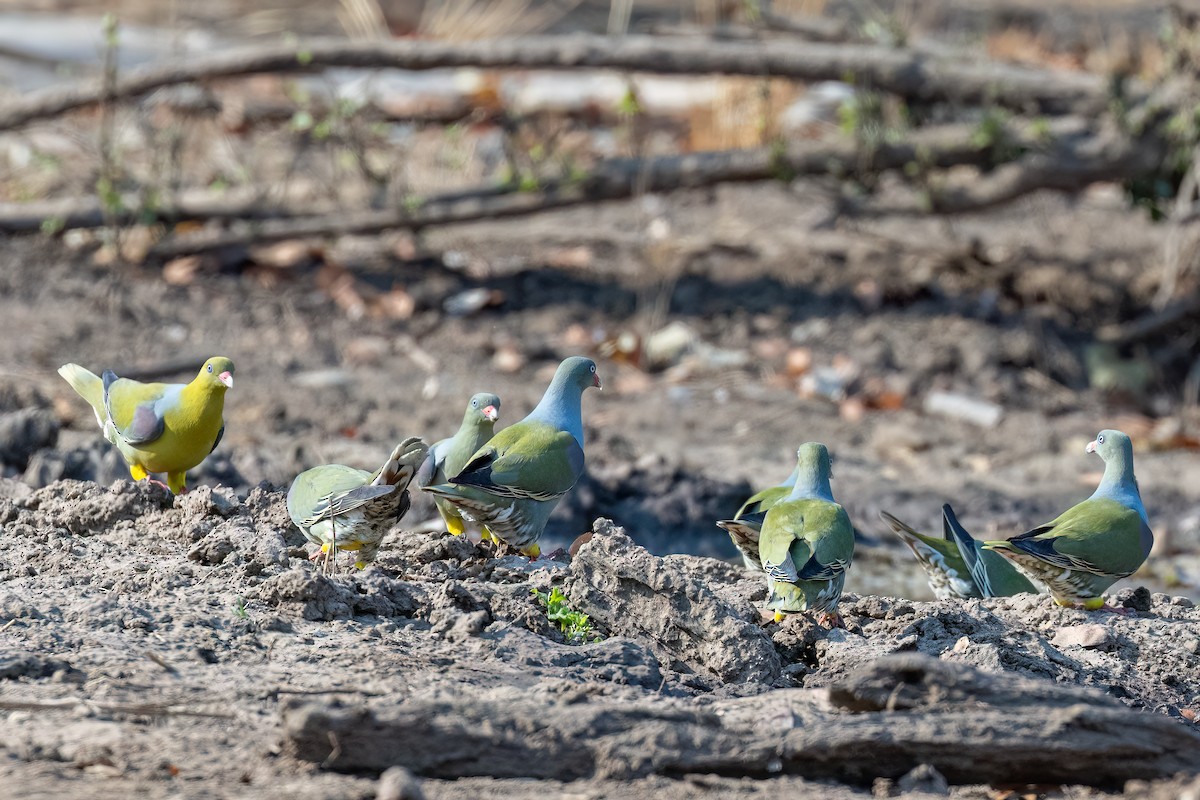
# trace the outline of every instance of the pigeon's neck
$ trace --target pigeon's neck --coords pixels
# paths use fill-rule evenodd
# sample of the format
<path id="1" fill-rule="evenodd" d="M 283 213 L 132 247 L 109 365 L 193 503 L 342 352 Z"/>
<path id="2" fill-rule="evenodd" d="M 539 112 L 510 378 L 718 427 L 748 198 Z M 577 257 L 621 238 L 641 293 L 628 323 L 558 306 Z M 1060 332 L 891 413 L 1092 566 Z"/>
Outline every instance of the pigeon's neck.
<path id="1" fill-rule="evenodd" d="M 576 387 L 562 386 L 552 383 L 543 396 L 540 402 L 529 415 L 527 419 L 546 423 L 571 434 L 582 448 L 584 444 L 584 434 L 581 416 L 581 399 L 582 391 Z"/>
<path id="2" fill-rule="evenodd" d="M 1142 501 L 1132 465 L 1129 461 L 1123 459 L 1107 463 L 1102 480 L 1091 497 L 1095 499 L 1111 499 L 1137 511 L 1143 520 L 1148 523 L 1147 515 Z"/>
<path id="3" fill-rule="evenodd" d="M 784 487 L 791 488 L 796 485 L 800 471 L 798 465 L 781 485 Z"/>
<path id="4" fill-rule="evenodd" d="M 836 502 L 833 497 L 831 488 L 828 478 L 817 475 L 797 475 L 789 499 L 793 500 L 806 499 L 817 499 L 832 502 Z"/>

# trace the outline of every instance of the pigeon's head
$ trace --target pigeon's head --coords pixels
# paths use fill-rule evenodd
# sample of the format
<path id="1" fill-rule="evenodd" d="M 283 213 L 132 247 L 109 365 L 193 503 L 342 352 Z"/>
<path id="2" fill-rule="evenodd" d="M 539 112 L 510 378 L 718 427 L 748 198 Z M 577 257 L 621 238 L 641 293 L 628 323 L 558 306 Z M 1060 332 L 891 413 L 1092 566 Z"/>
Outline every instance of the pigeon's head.
<path id="1" fill-rule="evenodd" d="M 202 380 L 209 382 L 216 388 L 232 388 L 233 382 L 234 365 L 230 358 L 216 356 L 207 360 L 201 369 L 198 377 Z"/>
<path id="2" fill-rule="evenodd" d="M 488 393 L 478 393 L 473 396 L 470 401 L 470 410 L 477 413 L 484 419 L 491 422 L 497 421 L 501 404 L 500 399 L 497 395 Z"/>
<path id="3" fill-rule="evenodd" d="M 1120 459 L 1128 461 L 1132 461 L 1132 443 L 1128 435 L 1118 430 L 1108 429 L 1101 431 L 1094 440 L 1089 443 L 1086 449 L 1088 453 L 1096 453 L 1107 463 L 1116 459 Z"/>
<path id="4" fill-rule="evenodd" d="M 581 391 L 590 387 L 603 388 L 597 369 L 597 365 L 592 359 L 579 356 L 574 356 L 566 359 L 559 365 L 555 375 L 554 382 L 577 387 Z"/>
<path id="5" fill-rule="evenodd" d="M 825 445 L 815 442 L 808 442 L 800 446 L 797 451 L 797 466 L 799 475 L 810 476 L 815 479 L 827 481 L 832 478 L 832 460 L 829 452 Z"/>

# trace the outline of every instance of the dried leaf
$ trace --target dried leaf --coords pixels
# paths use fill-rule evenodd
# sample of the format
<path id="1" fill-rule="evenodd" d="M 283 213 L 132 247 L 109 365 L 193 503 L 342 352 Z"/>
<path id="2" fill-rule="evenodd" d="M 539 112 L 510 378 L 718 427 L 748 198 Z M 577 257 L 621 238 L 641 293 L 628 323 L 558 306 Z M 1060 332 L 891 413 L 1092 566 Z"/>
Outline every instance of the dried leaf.
<path id="1" fill-rule="evenodd" d="M 192 283 L 202 264 L 201 256 L 193 255 L 174 259 L 166 263 L 162 269 L 162 278 L 168 284 L 178 286 L 188 285 Z"/>

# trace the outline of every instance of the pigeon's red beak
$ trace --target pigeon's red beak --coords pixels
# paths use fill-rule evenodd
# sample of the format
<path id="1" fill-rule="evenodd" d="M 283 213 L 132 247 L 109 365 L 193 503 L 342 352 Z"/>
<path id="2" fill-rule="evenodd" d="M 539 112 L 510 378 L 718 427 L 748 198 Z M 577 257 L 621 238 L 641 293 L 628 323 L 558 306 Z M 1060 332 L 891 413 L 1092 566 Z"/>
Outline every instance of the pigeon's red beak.
<path id="1" fill-rule="evenodd" d="M 1093 441 L 1089 442 L 1086 448 L 1086 452 L 1090 454 L 1091 453 L 1095 453 L 1097 448 L 1097 441 L 1093 440 Z"/>
<path id="2" fill-rule="evenodd" d="M 232 388 L 233 384 L 233 377 L 232 373 L 228 371 L 224 371 L 218 375 L 220 381 L 228 388 Z"/>
<path id="3" fill-rule="evenodd" d="M 498 418 L 498 411 L 494 405 L 488 405 L 482 411 L 483 415 L 489 420 L 495 422 Z"/>
<path id="4" fill-rule="evenodd" d="M 602 390 L 602 384 L 601 379 L 598 373 L 594 374 L 593 383 L 594 387 Z"/>

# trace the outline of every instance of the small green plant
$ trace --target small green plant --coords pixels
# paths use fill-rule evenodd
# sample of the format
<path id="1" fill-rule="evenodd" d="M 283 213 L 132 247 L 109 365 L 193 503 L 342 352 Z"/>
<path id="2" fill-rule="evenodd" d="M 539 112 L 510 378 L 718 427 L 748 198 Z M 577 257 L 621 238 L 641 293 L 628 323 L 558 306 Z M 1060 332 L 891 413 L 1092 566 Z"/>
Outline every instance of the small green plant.
<path id="1" fill-rule="evenodd" d="M 239 595 L 235 600 L 232 610 L 235 616 L 241 619 L 249 619 L 249 615 L 247 611 L 247 602 L 245 598 Z"/>
<path id="2" fill-rule="evenodd" d="M 530 591 L 546 609 L 546 616 L 552 622 L 557 624 L 560 630 L 571 643 L 579 644 L 598 641 L 604 637 L 594 627 L 588 615 L 571 609 L 568 605 L 568 599 L 559 588 L 555 587 L 548 592 L 540 592 L 535 588 Z"/>

